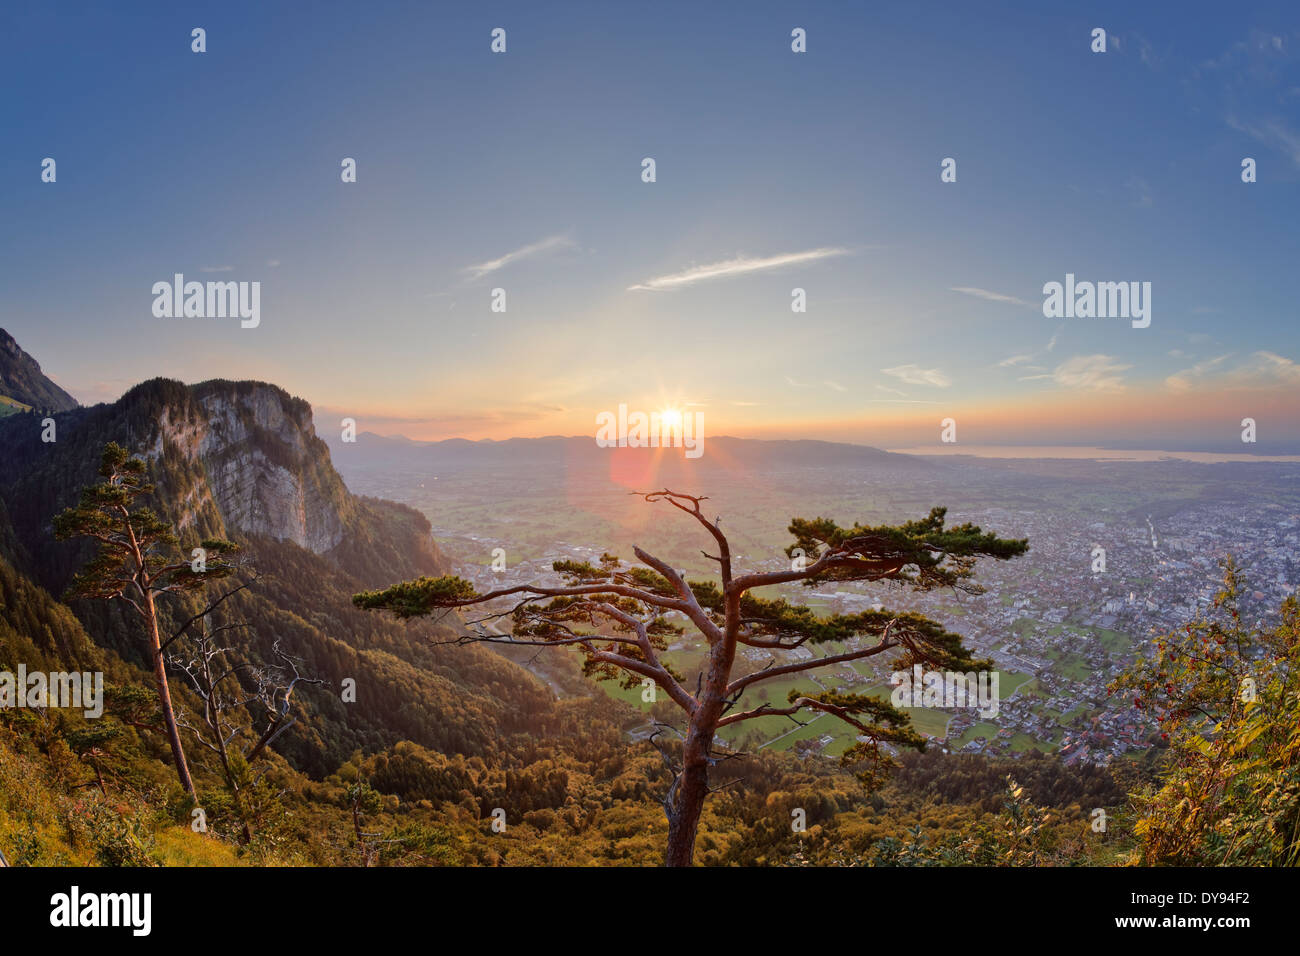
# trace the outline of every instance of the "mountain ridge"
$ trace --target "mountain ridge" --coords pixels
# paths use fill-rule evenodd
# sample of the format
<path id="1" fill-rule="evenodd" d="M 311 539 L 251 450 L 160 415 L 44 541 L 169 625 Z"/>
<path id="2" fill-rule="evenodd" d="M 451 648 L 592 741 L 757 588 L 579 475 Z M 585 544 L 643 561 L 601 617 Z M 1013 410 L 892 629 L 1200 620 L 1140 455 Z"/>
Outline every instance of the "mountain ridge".
<path id="1" fill-rule="evenodd" d="M 4 329 L 0 327 L 0 398 L 8 398 L 38 411 L 65 411 L 78 407 L 78 402 L 43 373 L 38 362 L 21 348 L 13 337 Z"/>
<path id="2" fill-rule="evenodd" d="M 0 418 L 0 559 L 55 600 L 94 551 L 88 541 L 55 541 L 51 518 L 76 501 L 81 489 L 100 480 L 97 471 L 104 445 L 113 440 L 145 460 L 156 490 L 149 503 L 177 529 L 184 552 L 206 537 L 227 538 L 240 543 L 260 574 L 255 583 L 223 604 L 221 612 L 245 625 L 238 656 L 254 666 L 274 664 L 278 648 L 299 660 L 304 672 L 325 682 L 302 693 L 303 718 L 277 741 L 275 749 L 300 771 L 321 779 L 358 751 L 372 752 L 407 740 L 448 753 L 481 753 L 491 741 L 524 732 L 528 721 L 553 721 L 554 697 L 527 671 L 487 648 L 445 648 L 464 633 L 458 618 L 408 623 L 384 619 L 353 607 L 350 595 L 399 580 L 449 573 L 450 565 L 433 542 L 430 524 L 420 512 L 394 502 L 352 494 L 333 467 L 327 445 L 315 435 L 310 404 L 269 383 L 216 380 L 190 385 L 159 377 L 135 386 L 115 402 L 52 413 L 53 431 L 29 414 Z M 147 668 L 139 624 L 118 602 L 74 601 L 67 604 L 94 643 L 141 670 Z M 170 595 L 158 604 L 168 634 L 203 607 L 195 595 Z M 24 607 L 0 607 L 0 621 L 23 633 Z M 339 691 L 348 679 L 356 685 L 356 702 L 344 702 Z"/>
<path id="3" fill-rule="evenodd" d="M 679 448 L 605 448 L 597 445 L 593 436 L 558 436 L 471 441 L 460 437 L 427 442 L 363 431 L 351 442 L 323 429 L 322 435 L 340 472 L 433 469 L 496 469 L 507 467 L 583 466 L 606 462 L 613 453 L 623 461 L 655 460 L 663 475 L 678 480 L 698 472 L 741 468 L 756 471 L 777 467 L 818 467 L 852 464 L 919 473 L 932 473 L 946 469 L 942 463 L 864 445 L 811 439 L 764 439 L 727 436 L 708 437 L 703 443 L 704 453 L 697 459 L 687 459 Z"/>

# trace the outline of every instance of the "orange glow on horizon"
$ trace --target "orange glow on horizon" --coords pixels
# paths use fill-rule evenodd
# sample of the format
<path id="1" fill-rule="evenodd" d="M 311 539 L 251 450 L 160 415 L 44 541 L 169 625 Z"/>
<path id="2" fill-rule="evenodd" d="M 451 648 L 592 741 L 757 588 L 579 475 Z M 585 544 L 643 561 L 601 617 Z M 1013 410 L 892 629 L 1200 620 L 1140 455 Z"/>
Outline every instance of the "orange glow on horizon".
<path id="1" fill-rule="evenodd" d="M 1046 392 L 1039 395 L 943 401 L 925 405 L 885 406 L 873 405 L 859 414 L 831 418 L 802 415 L 789 406 L 773 417 L 772 406 L 727 410 L 720 416 L 713 405 L 704 407 L 705 436 L 780 439 L 806 438 L 897 447 L 937 443 L 941 419 L 952 417 L 958 424 L 959 442 L 975 444 L 1068 444 L 1128 440 L 1139 435 L 1165 435 L 1186 440 L 1204 436 L 1218 438 L 1235 432 L 1244 416 L 1288 426 L 1300 419 L 1300 392 L 1280 387 L 1176 392 L 1161 388 L 1131 388 L 1121 392 Z M 595 435 L 595 415 L 568 408 L 543 418 L 497 413 L 431 415 L 423 422 L 407 413 L 400 417 L 375 409 L 372 422 L 357 414 L 361 430 L 425 441 L 461 438 L 469 440 Z M 669 405 L 658 413 L 679 424 L 684 412 Z"/>

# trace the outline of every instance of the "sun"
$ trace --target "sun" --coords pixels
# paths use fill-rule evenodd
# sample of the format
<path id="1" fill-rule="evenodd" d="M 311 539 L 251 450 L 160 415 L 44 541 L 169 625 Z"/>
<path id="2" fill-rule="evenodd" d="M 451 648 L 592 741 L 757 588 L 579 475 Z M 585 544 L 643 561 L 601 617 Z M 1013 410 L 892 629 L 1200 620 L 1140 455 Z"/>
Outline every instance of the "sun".
<path id="1" fill-rule="evenodd" d="M 670 407 L 660 411 L 659 416 L 661 423 L 665 426 L 671 428 L 681 427 L 683 421 L 682 412 L 678 409 Z"/>

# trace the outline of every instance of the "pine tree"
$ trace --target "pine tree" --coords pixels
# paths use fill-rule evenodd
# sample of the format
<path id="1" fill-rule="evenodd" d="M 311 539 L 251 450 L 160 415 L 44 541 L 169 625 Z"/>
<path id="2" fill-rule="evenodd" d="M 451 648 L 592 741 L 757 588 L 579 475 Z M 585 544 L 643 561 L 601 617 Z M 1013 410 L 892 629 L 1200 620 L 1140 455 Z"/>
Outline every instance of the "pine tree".
<path id="1" fill-rule="evenodd" d="M 95 557 L 73 578 L 67 597 L 125 601 L 142 619 L 164 724 L 182 788 L 197 801 L 197 797 L 182 745 L 167 678 L 164 650 L 169 641 L 162 641 L 156 598 L 162 594 L 203 590 L 214 581 L 230 576 L 236 568 L 226 559 L 238 550 L 236 545 L 223 540 L 204 540 L 195 551 L 192 562 L 180 559 L 179 540 L 170 525 L 139 500 L 154 494 L 154 487 L 147 479 L 147 465 L 143 460 L 130 457 L 125 449 L 111 441 L 104 449 L 100 470 L 103 482 L 83 489 L 79 505 L 65 510 L 54 519 L 55 536 L 60 540 L 87 537 L 99 543 Z"/>
<path id="2" fill-rule="evenodd" d="M 687 716 L 687 729 L 679 753 L 657 743 L 673 777 L 663 803 L 670 828 L 664 862 L 674 866 L 691 865 L 702 808 L 710 792 L 709 773 L 722 757 L 714 748 L 719 729 L 746 720 L 811 712 L 832 715 L 853 727 L 860 740 L 845 753 L 844 763 L 860 766 L 864 782 L 875 783 L 890 760 L 881 745 L 924 750 L 924 739 L 911 728 L 908 714 L 883 699 L 839 690 L 791 691 L 786 707 L 763 702 L 745 711 L 735 709 L 749 688 L 761 683 L 895 651 L 899 670 L 921 665 L 965 672 L 992 666 L 971 656 L 959 637 L 918 613 L 877 610 L 819 618 L 809 606 L 753 595 L 756 589 L 795 582 L 813 588 L 829 583 L 895 581 L 921 591 L 947 586 L 977 594 L 981 589 L 970 581 L 977 556 L 1011 559 L 1026 552 L 1027 541 L 1000 539 L 971 524 L 945 528 L 946 509 L 935 507 L 925 519 L 897 525 L 841 527 L 829 519 L 794 519 L 788 528 L 795 541 L 786 550 L 791 570 L 746 574 L 733 570 L 731 546 L 717 519 L 709 520 L 700 508 L 704 498 L 664 490 L 641 494 L 648 503 L 665 502 L 695 520 L 714 541 L 720 580 L 689 581 L 665 561 L 634 547 L 640 567 L 624 567 L 616 556 L 605 554 L 597 567 L 588 562 L 558 561 L 552 566 L 562 583 L 551 586 L 531 584 L 478 593 L 471 582 L 457 577 L 424 578 L 353 596 L 358 608 L 386 610 L 404 619 L 511 598 L 512 609 L 489 612 L 464 641 L 578 647 L 588 676 L 622 679 L 625 688 L 651 681 Z M 682 632 L 666 615 L 680 613 L 703 635 L 710 649 L 694 690 L 660 655 L 671 636 Z M 840 653 L 804 658 L 733 677 L 738 646 L 776 651 L 863 640 Z M 481 623 L 510 614 L 513 620 L 512 634 L 490 633 Z"/>

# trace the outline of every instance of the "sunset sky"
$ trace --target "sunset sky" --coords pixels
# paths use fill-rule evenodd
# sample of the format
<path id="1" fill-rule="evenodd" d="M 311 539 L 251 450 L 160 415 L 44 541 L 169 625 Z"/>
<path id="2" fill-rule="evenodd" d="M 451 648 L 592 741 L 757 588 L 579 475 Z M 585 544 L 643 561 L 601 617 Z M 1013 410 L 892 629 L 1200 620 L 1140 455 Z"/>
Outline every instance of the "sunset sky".
<path id="1" fill-rule="evenodd" d="M 267 379 L 312 402 L 320 423 L 351 415 L 362 429 L 422 438 L 592 434 L 596 414 L 620 405 L 702 411 L 710 434 L 827 438 L 893 447 L 937 444 L 941 418 L 955 418 L 960 442 L 1240 449 L 1241 418 L 1257 419 L 1260 453 L 1300 449 L 1300 10 L 1294 5 L 1200 4 L 1195 17 L 1113 3 L 1064 12 L 1032 4 L 939 4 L 923 19 L 909 5 L 821 4 L 813 15 L 778 4 L 337 4 L 322 18 L 288 5 L 70 5 L 64 11 L 0 9 L 0 324 L 81 402 L 109 401 L 147 377 Z M 156 319 L 150 287 L 178 272 L 188 280 L 261 281 L 261 326 L 242 330 L 237 319 Z M 1043 283 L 1077 279 L 1152 283 L 1151 327 L 1119 319 L 1044 318 Z M 1108 30 L 1108 52 L 1090 52 L 1092 28 Z M 207 29 L 207 53 L 191 53 L 190 30 Z M 358 182 L 340 182 L 342 158 L 357 159 Z M 790 51 L 792 28 L 806 28 L 808 53 Z M 493 27 L 507 30 L 507 53 L 489 51 Z M 40 182 L 42 158 L 57 160 L 57 183 Z M 957 183 L 939 181 L 943 158 L 957 160 Z M 1256 159 L 1258 183 L 1241 182 L 1242 158 Z M 792 288 L 806 289 L 807 313 L 791 313 Z M 641 182 L 642 158 L 656 159 L 657 183 Z M 495 287 L 506 289 L 507 312 L 489 310 Z"/>

